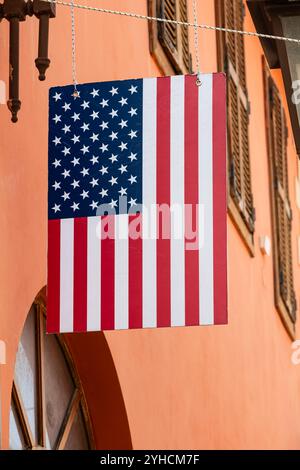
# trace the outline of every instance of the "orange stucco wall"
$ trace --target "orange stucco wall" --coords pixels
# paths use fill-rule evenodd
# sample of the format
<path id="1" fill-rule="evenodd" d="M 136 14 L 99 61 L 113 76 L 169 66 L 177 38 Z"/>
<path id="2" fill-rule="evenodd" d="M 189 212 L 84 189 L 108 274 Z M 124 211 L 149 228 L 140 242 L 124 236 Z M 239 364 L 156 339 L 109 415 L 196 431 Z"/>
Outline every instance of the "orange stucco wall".
<path id="1" fill-rule="evenodd" d="M 251 102 L 250 137 L 253 190 L 257 215 L 255 238 L 255 258 L 250 257 L 240 236 L 228 216 L 229 326 L 105 333 L 106 338 L 117 372 L 127 414 L 133 448 L 199 448 L 203 449 L 300 448 L 300 367 L 291 364 L 291 341 L 274 306 L 272 257 L 264 257 L 259 250 L 259 236 L 271 234 L 269 184 L 264 113 L 263 81 L 261 60 L 262 50 L 257 39 L 247 37 L 245 41 L 249 98 Z M 12 125 L 6 106 L 0 105 L 0 337 L 7 343 L 7 365 L 1 366 L 3 431 L 2 446 L 8 447 L 8 420 L 15 354 L 27 312 L 36 294 L 46 283 L 47 160 L 47 103 L 49 86 L 71 83 L 71 22 L 69 9 L 59 6 L 56 19 L 50 24 L 50 57 L 52 62 L 45 83 L 38 82 L 34 61 L 37 54 L 38 24 L 32 18 L 21 24 L 21 51 L 20 58 L 22 107 L 17 125 Z M 148 29 L 145 21 L 96 14 L 76 10 L 77 44 L 77 73 L 79 82 L 155 76 L 160 72 L 149 53 Z M 84 348 L 89 339 L 80 335 L 67 338 L 87 392 L 97 447 L 101 447 L 101 416 L 96 412 L 101 397 L 94 392 L 101 376 L 101 347 Z M 296 292 L 299 299 L 300 271 L 297 261 L 297 238 L 300 233 L 299 212 L 296 206 L 295 183 L 297 172 L 297 159 L 290 130 L 288 159 L 289 167 L 290 197 L 294 216 L 292 242 Z M 216 71 L 217 65 L 215 33 L 200 30 L 200 59 L 202 71 Z M 147 0 L 87 0 L 87 4 L 147 13 Z M 6 21 L 0 24 L 0 78 L 7 83 L 8 65 L 8 26 Z M 215 24 L 214 0 L 199 2 L 199 22 Z M 244 28 L 254 30 L 248 10 Z M 280 72 L 275 72 L 274 76 L 284 96 Z M 299 320 L 295 337 L 300 338 Z M 191 50 L 193 45 L 191 29 Z"/>

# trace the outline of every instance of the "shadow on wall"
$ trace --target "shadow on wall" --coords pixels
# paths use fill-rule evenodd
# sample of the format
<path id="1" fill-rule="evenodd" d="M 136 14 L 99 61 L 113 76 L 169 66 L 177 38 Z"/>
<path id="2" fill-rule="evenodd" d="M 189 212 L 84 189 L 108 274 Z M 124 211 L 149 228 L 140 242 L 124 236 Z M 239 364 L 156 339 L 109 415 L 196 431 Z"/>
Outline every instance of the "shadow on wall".
<path id="1" fill-rule="evenodd" d="M 95 448 L 99 449 L 114 450 L 112 449 L 128 450 L 132 449 L 132 444 L 128 420 L 121 389 L 111 353 L 104 334 L 100 332 L 95 333 L 73 334 L 65 334 L 64 338 L 69 348 L 81 381 L 87 402 L 94 434 Z"/>

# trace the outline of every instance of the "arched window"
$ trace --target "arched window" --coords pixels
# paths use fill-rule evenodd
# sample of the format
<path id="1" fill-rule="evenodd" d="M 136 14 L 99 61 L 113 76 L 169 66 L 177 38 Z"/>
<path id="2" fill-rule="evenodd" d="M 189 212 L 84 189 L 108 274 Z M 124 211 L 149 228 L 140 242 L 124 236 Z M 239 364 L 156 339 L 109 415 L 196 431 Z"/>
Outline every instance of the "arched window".
<path id="1" fill-rule="evenodd" d="M 39 295 L 32 306 L 26 320 L 17 352 L 10 413 L 10 449 L 88 449 L 92 447 L 92 435 L 85 400 L 78 376 L 66 347 L 61 338 L 57 336 L 45 334 L 45 324 L 46 310 L 43 297 Z"/>

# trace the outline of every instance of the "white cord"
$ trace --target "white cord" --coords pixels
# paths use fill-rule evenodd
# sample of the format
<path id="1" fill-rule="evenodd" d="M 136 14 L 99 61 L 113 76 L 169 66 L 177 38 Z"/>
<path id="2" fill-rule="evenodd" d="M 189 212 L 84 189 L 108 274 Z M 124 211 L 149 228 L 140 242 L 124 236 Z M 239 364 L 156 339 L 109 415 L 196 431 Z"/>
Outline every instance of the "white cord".
<path id="1" fill-rule="evenodd" d="M 108 9 L 93 7 L 86 5 L 77 4 L 72 2 L 68 2 L 61 0 L 43 0 L 46 2 L 71 7 L 97 12 L 130 17 L 138 19 L 144 19 L 144 20 L 161 22 L 179 25 L 216 31 L 232 33 L 251 36 L 255 37 L 290 42 L 300 44 L 300 39 L 272 35 L 254 32 L 245 31 L 241 30 L 231 29 L 203 24 L 199 24 L 168 19 L 156 17 L 148 16 L 140 14 Z"/>
<path id="2" fill-rule="evenodd" d="M 197 86 L 201 86 L 202 85 L 200 77 L 200 68 L 199 49 L 199 40 L 198 29 L 196 25 L 198 21 L 197 12 L 197 0 L 193 0 L 193 4 L 194 24 L 194 42 L 195 46 L 196 64 L 197 78 L 196 82 Z"/>
<path id="3" fill-rule="evenodd" d="M 71 23 L 72 43 L 72 76 L 74 87 L 73 97 L 76 98 L 80 95 L 77 89 L 77 83 L 78 85 L 76 74 L 76 40 L 75 21 L 74 6 L 73 0 L 71 0 Z M 53 0 L 50 1 L 53 2 Z"/>

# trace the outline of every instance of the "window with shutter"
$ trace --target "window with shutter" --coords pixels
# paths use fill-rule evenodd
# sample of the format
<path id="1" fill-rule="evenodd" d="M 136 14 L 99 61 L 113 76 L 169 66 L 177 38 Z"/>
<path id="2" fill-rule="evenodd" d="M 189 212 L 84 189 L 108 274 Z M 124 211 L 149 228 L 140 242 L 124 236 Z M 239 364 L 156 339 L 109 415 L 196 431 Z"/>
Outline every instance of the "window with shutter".
<path id="1" fill-rule="evenodd" d="M 174 24 L 149 21 L 150 49 L 158 64 L 165 74 L 182 73 L 187 73 L 191 72 L 191 58 L 189 48 L 188 27 Z M 148 0 L 148 11 L 150 16 L 156 16 L 172 20 L 188 22 L 187 0 Z"/>
<path id="2" fill-rule="evenodd" d="M 244 39 L 243 35 L 230 33 L 217 33 L 218 45 L 219 68 L 227 73 L 228 88 L 227 92 L 228 106 L 228 168 L 230 193 L 228 201 L 229 211 L 251 254 L 254 255 L 254 243 L 253 239 L 255 220 L 255 212 L 253 204 L 250 163 L 249 140 L 248 131 L 250 107 L 248 99 L 246 83 Z M 225 28 L 242 30 L 244 21 L 244 5 L 242 0 L 216 0 L 217 23 Z"/>
<path id="3" fill-rule="evenodd" d="M 292 250 L 291 238 L 292 230 L 292 214 L 289 197 L 287 154 L 287 140 L 288 136 L 285 112 L 281 100 L 279 92 L 271 76 L 265 61 L 264 63 L 265 102 L 268 144 L 269 164 L 271 188 L 273 235 L 274 271 L 275 300 L 276 306 L 289 330 L 293 333 L 296 319 L 296 300 L 293 279 Z"/>

